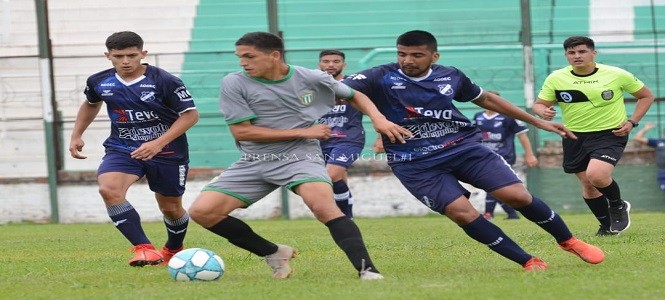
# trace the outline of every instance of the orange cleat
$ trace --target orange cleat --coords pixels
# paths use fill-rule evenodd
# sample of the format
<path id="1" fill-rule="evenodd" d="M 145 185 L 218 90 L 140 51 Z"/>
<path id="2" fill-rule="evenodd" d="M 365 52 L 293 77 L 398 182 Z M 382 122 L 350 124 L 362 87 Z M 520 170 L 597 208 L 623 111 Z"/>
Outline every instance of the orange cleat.
<path id="1" fill-rule="evenodd" d="M 163 258 L 162 265 L 168 265 L 168 264 L 170 260 L 175 254 L 184 249 L 184 245 L 179 248 L 174 250 L 170 249 L 165 246 L 161 249 L 161 254 Z"/>
<path id="2" fill-rule="evenodd" d="M 596 264 L 600 263 L 604 261 L 605 255 L 603 251 L 599 248 L 595 246 L 586 243 L 574 237 L 572 237 L 566 241 L 559 244 L 562 249 L 566 251 L 574 254 L 579 257 L 584 261 L 591 264 Z"/>
<path id="3" fill-rule="evenodd" d="M 139 244 L 131 248 L 131 251 L 135 253 L 135 256 L 129 262 L 130 266 L 138 267 L 142 267 L 146 265 L 156 265 L 160 264 L 163 260 L 162 255 L 156 250 L 152 244 Z"/>
<path id="4" fill-rule="evenodd" d="M 547 263 L 536 257 L 532 257 L 531 259 L 527 261 L 524 265 L 524 270 L 529 272 L 536 271 L 543 271 L 547 269 L 548 268 Z"/>

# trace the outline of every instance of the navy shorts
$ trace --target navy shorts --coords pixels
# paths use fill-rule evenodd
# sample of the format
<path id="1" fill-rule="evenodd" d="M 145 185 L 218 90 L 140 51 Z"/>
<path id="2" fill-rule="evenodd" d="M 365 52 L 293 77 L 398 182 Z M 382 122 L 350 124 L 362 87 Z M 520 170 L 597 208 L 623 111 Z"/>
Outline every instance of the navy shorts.
<path id="1" fill-rule="evenodd" d="M 359 158 L 363 148 L 363 145 L 338 143 L 338 144 L 325 145 L 322 149 L 323 154 L 326 165 L 331 164 L 338 165 L 348 169 L 355 161 Z"/>
<path id="2" fill-rule="evenodd" d="M 511 167 L 501 156 L 479 143 L 470 142 L 457 147 L 464 147 L 464 149 L 448 156 L 442 156 L 424 159 L 420 161 L 403 162 L 391 165 L 393 172 L 409 192 L 424 204 L 437 213 L 444 214 L 445 207 L 453 201 L 462 196 L 470 197 L 470 192 L 463 187 L 459 181 L 465 182 L 488 192 L 517 183 L 522 183 Z"/>
<path id="3" fill-rule="evenodd" d="M 141 178 L 145 176 L 147 180 L 150 190 L 165 196 L 180 196 L 184 194 L 186 181 L 189 168 L 188 164 L 171 164 L 152 160 L 144 161 L 131 158 L 129 154 L 117 152 L 107 152 L 104 156 L 97 172 L 98 175 L 108 172 L 118 172 L 135 175 Z"/>
<path id="4" fill-rule="evenodd" d="M 597 132 L 575 133 L 578 138 L 577 140 L 569 139 L 563 139 L 562 143 L 563 149 L 563 168 L 565 173 L 577 173 L 586 171 L 590 159 L 597 159 L 611 164 L 615 166 L 621 158 L 628 141 L 628 136 L 616 136 L 609 130 L 605 130 Z"/>

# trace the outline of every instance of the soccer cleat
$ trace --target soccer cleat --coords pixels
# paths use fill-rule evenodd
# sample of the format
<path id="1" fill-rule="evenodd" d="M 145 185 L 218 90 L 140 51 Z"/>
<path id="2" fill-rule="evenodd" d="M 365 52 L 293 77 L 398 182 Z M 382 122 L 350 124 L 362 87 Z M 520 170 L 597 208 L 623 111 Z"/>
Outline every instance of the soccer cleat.
<path id="1" fill-rule="evenodd" d="M 600 263 L 604 260 L 605 256 L 604 252 L 600 248 L 586 243 L 574 237 L 572 237 L 566 241 L 558 244 L 562 249 L 566 251 L 574 254 L 579 257 L 584 261 L 591 264 L 596 264 Z"/>
<path id="2" fill-rule="evenodd" d="M 135 267 L 142 267 L 146 265 L 156 265 L 160 264 L 163 260 L 162 254 L 156 250 L 152 244 L 139 244 L 131 248 L 131 251 L 135 253 L 135 256 L 129 261 L 129 265 Z"/>
<path id="3" fill-rule="evenodd" d="M 610 231 L 610 227 L 606 225 L 600 225 L 598 230 L 596 234 L 596 236 L 611 236 L 618 235 L 618 233 L 614 233 Z"/>
<path id="4" fill-rule="evenodd" d="M 167 248 L 165 245 L 161 250 L 161 254 L 163 258 L 162 265 L 168 265 L 168 264 L 170 260 L 175 254 L 184 249 L 184 246 L 182 246 L 175 250 Z"/>
<path id="5" fill-rule="evenodd" d="M 273 277 L 276 279 L 285 279 L 289 278 L 293 271 L 288 262 L 297 255 L 297 251 L 291 247 L 284 245 L 278 245 L 278 249 L 275 253 L 265 256 L 265 260 L 268 265 L 272 268 L 273 272 Z"/>
<path id="6" fill-rule="evenodd" d="M 630 203 L 626 201 L 623 201 L 623 205 L 620 207 L 614 207 L 610 206 L 609 209 L 611 223 L 610 228 L 610 232 L 617 234 L 629 228 L 631 224 L 630 221 L 630 215 L 629 215 L 631 207 Z"/>
<path id="7" fill-rule="evenodd" d="M 548 268 L 547 263 L 536 257 L 532 257 L 531 259 L 527 261 L 524 265 L 524 270 L 529 272 L 534 271 L 542 271 L 547 269 Z"/>
<path id="8" fill-rule="evenodd" d="M 385 278 L 380 274 L 381 273 L 371 271 L 372 267 L 365 267 L 365 262 L 364 258 L 361 262 L 361 269 L 359 272 L 359 278 L 362 280 L 380 280 Z"/>

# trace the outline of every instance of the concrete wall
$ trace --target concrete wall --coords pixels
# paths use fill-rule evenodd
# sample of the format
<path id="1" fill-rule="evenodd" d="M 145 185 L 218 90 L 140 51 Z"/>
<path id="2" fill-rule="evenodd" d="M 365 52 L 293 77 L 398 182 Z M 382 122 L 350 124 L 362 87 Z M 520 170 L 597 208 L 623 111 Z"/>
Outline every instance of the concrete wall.
<path id="1" fill-rule="evenodd" d="M 432 212 L 408 193 L 393 175 L 382 176 L 351 176 L 348 181 L 355 199 L 354 217 L 372 217 L 418 215 L 424 215 Z M 42 223 L 49 222 L 51 217 L 48 184 L 31 182 L 26 183 L 0 184 L 0 224 L 20 222 L 31 222 Z M 60 186 L 58 190 L 59 206 L 60 223 L 86 223 L 109 222 L 104 205 L 98 193 L 96 184 L 69 184 Z M 143 221 L 158 221 L 162 219 L 153 195 L 146 183 L 136 183 L 129 190 L 128 199 L 141 215 Z M 281 205 L 280 190 L 276 191 L 249 208 L 235 212 L 234 216 L 250 219 L 278 218 L 281 213 Z M 289 205 L 291 218 L 314 218 L 299 196 L 289 192 Z M 206 184 L 206 180 L 189 181 L 183 201 L 185 208 L 189 207 L 202 187 Z M 471 201 L 479 210 L 484 207 L 484 191 L 474 191 Z"/>

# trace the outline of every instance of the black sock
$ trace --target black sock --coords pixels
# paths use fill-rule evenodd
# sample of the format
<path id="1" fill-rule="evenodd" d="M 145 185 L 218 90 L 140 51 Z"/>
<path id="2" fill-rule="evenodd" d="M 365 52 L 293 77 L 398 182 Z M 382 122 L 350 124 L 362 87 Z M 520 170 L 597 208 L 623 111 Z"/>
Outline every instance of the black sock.
<path id="1" fill-rule="evenodd" d="M 135 246 L 141 244 L 151 244 L 144 231 L 141 224 L 141 220 L 139 215 L 132 205 L 127 201 L 126 201 L 117 205 L 107 206 L 107 211 L 116 228 L 120 231 L 131 244 Z"/>
<path id="2" fill-rule="evenodd" d="M 526 252 L 503 232 L 500 228 L 487 220 L 484 217 L 480 216 L 470 223 L 462 226 L 460 226 L 468 236 L 477 241 L 488 246 L 493 251 L 523 266 L 532 256 Z"/>
<path id="3" fill-rule="evenodd" d="M 342 212 L 349 218 L 353 218 L 352 210 L 352 206 L 349 202 L 351 195 L 348 186 L 344 180 L 340 180 L 333 183 L 333 189 L 335 202 Z"/>
<path id="4" fill-rule="evenodd" d="M 620 188 L 616 182 L 613 179 L 611 184 L 607 186 L 602 188 L 598 187 L 596 187 L 602 194 L 606 196 L 608 200 L 609 206 L 614 207 L 620 207 L 623 205 L 623 201 L 621 198 Z"/>
<path id="5" fill-rule="evenodd" d="M 561 243 L 571 238 L 572 234 L 562 218 L 556 213 L 543 201 L 535 197 L 533 197 L 531 204 L 517 209 L 525 218 L 535 223 L 554 237 L 557 243 Z"/>
<path id="6" fill-rule="evenodd" d="M 608 227 L 610 226 L 610 218 L 607 216 L 609 215 L 608 202 L 605 196 L 601 195 L 600 197 L 590 199 L 584 198 L 585 202 L 590 209 L 601 225 Z"/>
<path id="7" fill-rule="evenodd" d="M 259 256 L 265 256 L 275 253 L 278 249 L 277 245 L 266 240 L 254 232 L 247 224 L 240 220 L 231 216 L 227 216 L 225 219 L 207 229 L 212 232 L 227 239 L 231 243 L 239 247 Z"/>
<path id="8" fill-rule="evenodd" d="M 363 270 L 371 270 L 372 272 L 379 273 L 378 269 L 373 264 L 370 258 L 359 229 L 355 223 L 347 217 L 343 216 L 324 223 L 329 229 L 331 235 L 336 243 L 345 253 L 353 265 L 355 269 L 359 271 Z"/>
<path id="9" fill-rule="evenodd" d="M 164 223 L 167 230 L 167 234 L 168 238 L 164 246 L 169 249 L 174 250 L 181 248 L 186 235 L 189 221 L 189 216 L 186 211 L 183 216 L 175 220 L 164 218 Z"/>

